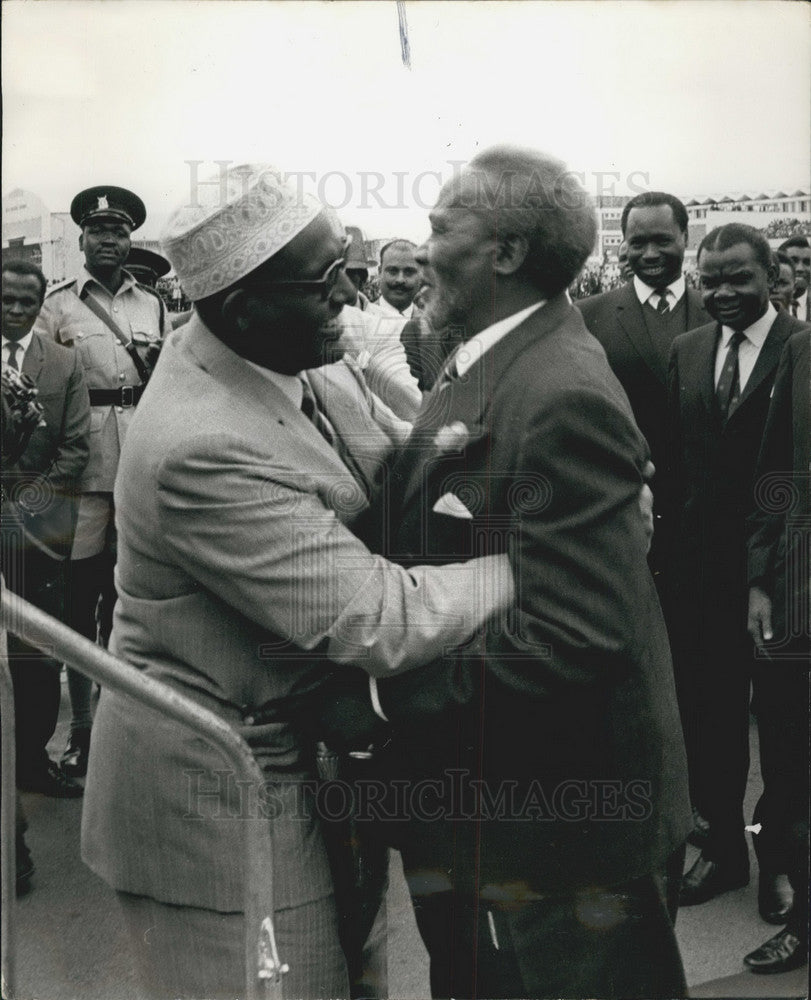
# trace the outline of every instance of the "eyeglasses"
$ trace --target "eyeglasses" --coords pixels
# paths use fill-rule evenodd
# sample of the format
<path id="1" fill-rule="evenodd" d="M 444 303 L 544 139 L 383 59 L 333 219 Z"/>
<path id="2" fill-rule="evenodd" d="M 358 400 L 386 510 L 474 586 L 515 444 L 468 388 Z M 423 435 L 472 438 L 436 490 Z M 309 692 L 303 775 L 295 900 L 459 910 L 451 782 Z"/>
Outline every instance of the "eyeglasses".
<path id="1" fill-rule="evenodd" d="M 263 283 L 263 287 L 271 289 L 281 288 L 306 291 L 320 289 L 321 300 L 325 301 L 329 298 L 337 283 L 340 275 L 344 270 L 346 265 L 346 253 L 351 242 L 351 236 L 345 236 L 342 241 L 344 254 L 330 264 L 319 279 L 304 279 L 286 280 Z"/>

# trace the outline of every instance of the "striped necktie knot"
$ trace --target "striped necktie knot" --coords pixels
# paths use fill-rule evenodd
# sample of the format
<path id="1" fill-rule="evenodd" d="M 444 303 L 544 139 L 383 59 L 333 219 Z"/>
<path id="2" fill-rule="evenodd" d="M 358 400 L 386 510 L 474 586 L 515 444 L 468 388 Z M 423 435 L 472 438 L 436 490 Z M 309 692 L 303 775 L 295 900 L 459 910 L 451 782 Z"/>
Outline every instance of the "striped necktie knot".
<path id="1" fill-rule="evenodd" d="M 716 388 L 716 398 L 724 424 L 728 419 L 740 400 L 739 347 L 746 335 L 740 331 L 735 331 L 729 341 L 726 356 Z"/>

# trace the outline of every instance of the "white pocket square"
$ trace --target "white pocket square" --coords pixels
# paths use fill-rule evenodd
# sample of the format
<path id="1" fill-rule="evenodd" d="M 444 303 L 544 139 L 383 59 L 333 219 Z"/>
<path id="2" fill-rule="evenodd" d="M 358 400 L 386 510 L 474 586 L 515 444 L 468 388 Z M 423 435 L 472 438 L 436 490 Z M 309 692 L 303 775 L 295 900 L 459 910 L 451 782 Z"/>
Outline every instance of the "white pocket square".
<path id="1" fill-rule="evenodd" d="M 450 491 L 440 497 L 432 508 L 433 512 L 459 518 L 472 519 L 473 515 L 457 496 Z"/>

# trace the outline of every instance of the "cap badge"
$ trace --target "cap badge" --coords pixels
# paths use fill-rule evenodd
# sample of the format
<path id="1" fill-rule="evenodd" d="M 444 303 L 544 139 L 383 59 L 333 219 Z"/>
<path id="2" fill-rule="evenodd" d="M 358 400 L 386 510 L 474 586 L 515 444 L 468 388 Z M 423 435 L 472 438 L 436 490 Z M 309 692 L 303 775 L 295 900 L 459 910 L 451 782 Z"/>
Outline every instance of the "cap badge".
<path id="1" fill-rule="evenodd" d="M 110 208 L 106 194 L 102 195 L 98 197 L 96 211 L 106 210 Z"/>

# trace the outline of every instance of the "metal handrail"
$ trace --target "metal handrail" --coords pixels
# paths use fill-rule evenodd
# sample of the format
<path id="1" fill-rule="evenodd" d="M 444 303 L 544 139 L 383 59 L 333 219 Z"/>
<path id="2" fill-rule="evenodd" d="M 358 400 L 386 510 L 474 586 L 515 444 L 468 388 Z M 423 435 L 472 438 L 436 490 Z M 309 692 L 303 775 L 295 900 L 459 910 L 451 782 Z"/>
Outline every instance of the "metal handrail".
<path id="1" fill-rule="evenodd" d="M 0 628 L 24 636 L 26 642 L 43 650 L 107 688 L 126 695 L 195 730 L 220 749 L 235 769 L 236 777 L 258 787 L 264 778 L 246 742 L 222 719 L 166 685 L 142 673 L 3 587 L 0 608 Z M 272 914 L 261 911 L 259 886 L 272 879 L 272 850 L 267 819 L 260 812 L 245 819 L 245 959 L 247 1000 L 282 1000 L 281 976 L 289 970 L 278 960 Z M 2 709 L 2 800 L 0 804 L 0 828 L 2 832 L 2 996 L 14 998 L 15 847 L 15 773 L 13 692 L 4 641 L 0 647 L 0 705 Z M 264 891 L 260 898 L 272 898 L 272 892 Z"/>

